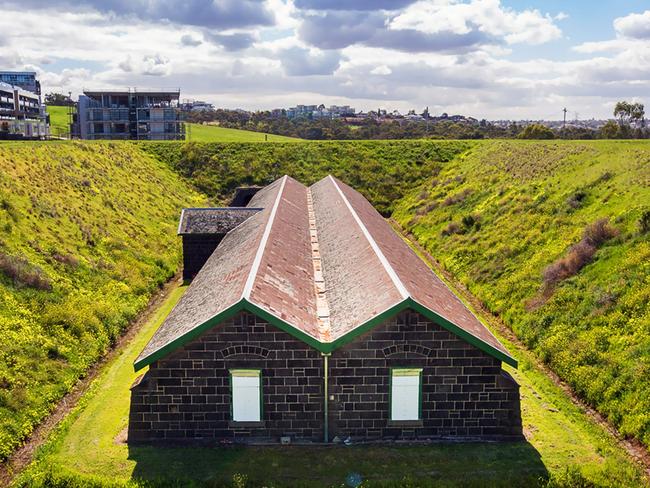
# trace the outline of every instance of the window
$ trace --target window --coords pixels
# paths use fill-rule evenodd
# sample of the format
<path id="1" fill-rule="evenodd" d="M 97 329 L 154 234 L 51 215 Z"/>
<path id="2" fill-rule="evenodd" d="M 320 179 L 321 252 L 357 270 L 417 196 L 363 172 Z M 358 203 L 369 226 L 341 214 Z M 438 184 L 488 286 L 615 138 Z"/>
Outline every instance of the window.
<path id="1" fill-rule="evenodd" d="M 245 370 L 231 370 L 232 404 L 232 420 L 236 422 L 257 422 L 261 421 L 262 404 L 261 379 L 261 370 Z"/>
<path id="2" fill-rule="evenodd" d="M 393 368 L 391 372 L 391 409 L 390 418 L 394 421 L 400 421 L 419 420 L 421 408 L 421 377 L 422 369 Z"/>

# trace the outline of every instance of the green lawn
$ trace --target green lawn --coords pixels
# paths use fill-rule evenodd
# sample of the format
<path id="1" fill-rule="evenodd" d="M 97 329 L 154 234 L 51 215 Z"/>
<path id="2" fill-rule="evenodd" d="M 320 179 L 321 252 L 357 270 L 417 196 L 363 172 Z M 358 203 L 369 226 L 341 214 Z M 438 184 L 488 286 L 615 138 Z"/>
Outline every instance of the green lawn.
<path id="1" fill-rule="evenodd" d="M 47 112 L 50 116 L 50 135 L 56 137 L 68 137 L 70 132 L 69 123 L 68 107 L 64 106 L 47 106 Z"/>
<path id="2" fill-rule="evenodd" d="M 133 479 L 151 480 L 154 486 L 342 486 L 348 474 L 358 472 L 366 481 L 363 486 L 547 486 L 544 480 L 550 476 L 552 481 L 548 486 L 572 486 L 585 478 L 599 486 L 643 486 L 639 471 L 603 429 L 589 420 L 547 376 L 531 364 L 531 355 L 500 337 L 521 364 L 519 372 L 508 368 L 521 385 L 522 413 L 527 442 L 515 443 L 438 444 L 428 446 L 278 447 L 171 448 L 129 447 L 124 443 L 129 405 L 129 388 L 136 376 L 131 365 L 134 359 L 184 291 L 185 287 L 178 287 L 120 355 L 107 365 L 78 406 L 40 452 L 35 463 L 24 473 L 17 484 L 22 487 L 55 486 L 112 486 L 139 486 Z"/>
<path id="3" fill-rule="evenodd" d="M 187 139 L 196 142 L 294 142 L 301 141 L 301 139 L 271 134 L 266 134 L 258 132 L 220 127 L 215 125 L 205 125 L 192 123 L 188 123 L 186 126 Z"/>

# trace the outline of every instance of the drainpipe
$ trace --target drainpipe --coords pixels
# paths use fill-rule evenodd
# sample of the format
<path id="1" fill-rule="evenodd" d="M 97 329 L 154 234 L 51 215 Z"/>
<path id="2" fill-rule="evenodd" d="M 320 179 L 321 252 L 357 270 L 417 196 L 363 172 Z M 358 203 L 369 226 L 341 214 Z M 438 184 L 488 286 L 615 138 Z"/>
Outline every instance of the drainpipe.
<path id="1" fill-rule="evenodd" d="M 329 398 L 328 387 L 328 359 L 331 353 L 321 353 L 324 360 L 323 364 L 324 372 L 324 402 L 323 406 L 324 418 L 324 442 L 326 445 L 329 441 L 328 424 L 328 402 Z"/>

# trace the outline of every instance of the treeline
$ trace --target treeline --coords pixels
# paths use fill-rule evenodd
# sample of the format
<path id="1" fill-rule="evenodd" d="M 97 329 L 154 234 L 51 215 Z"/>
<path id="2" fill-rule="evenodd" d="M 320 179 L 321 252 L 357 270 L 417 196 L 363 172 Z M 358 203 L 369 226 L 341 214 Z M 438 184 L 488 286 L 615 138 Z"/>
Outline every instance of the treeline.
<path id="1" fill-rule="evenodd" d="M 344 119 L 312 118 L 302 117 L 290 119 L 285 116 L 277 116 L 268 111 L 248 112 L 219 109 L 212 111 L 195 112 L 188 114 L 187 121 L 197 123 L 216 123 L 223 127 L 253 131 L 312 140 L 366 140 L 399 139 L 567 139 L 575 140 L 604 139 L 644 139 L 650 137 L 650 132 L 641 119 L 633 119 L 629 116 L 622 116 L 616 111 L 618 122 L 610 121 L 599 129 L 569 126 L 557 129 L 553 129 L 541 124 L 524 125 L 513 123 L 506 127 L 497 126 L 485 120 L 474 122 L 467 120 L 456 121 L 435 119 L 419 121 L 390 118 L 379 120 L 370 117 L 349 122 Z M 638 105 L 627 104 L 633 108 Z"/>
<path id="2" fill-rule="evenodd" d="M 516 137 L 518 130 L 513 134 L 510 128 L 504 129 L 492 125 L 484 121 L 475 125 L 467 123 L 450 121 L 410 121 L 402 119 L 385 119 L 380 121 L 373 118 L 362 119 L 349 123 L 342 119 L 319 118 L 313 119 L 302 117 L 290 119 L 283 116 L 273 116 L 269 111 L 245 112 L 217 109 L 219 110 L 190 113 L 187 118 L 187 122 L 204 123 L 216 123 L 223 127 L 240 129 L 312 140 L 371 140 L 394 139 L 460 139 L 509 138 Z"/>

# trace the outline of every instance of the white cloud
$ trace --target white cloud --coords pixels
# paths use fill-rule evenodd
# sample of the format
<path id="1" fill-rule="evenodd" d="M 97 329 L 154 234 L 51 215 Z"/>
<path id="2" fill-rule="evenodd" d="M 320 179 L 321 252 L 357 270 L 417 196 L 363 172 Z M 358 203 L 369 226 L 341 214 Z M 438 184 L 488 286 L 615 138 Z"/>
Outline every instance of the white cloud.
<path id="1" fill-rule="evenodd" d="M 370 71 L 370 74 L 377 75 L 388 75 L 392 73 L 392 71 L 386 64 L 378 66 Z"/>
<path id="2" fill-rule="evenodd" d="M 475 0 L 465 3 L 451 0 L 447 1 L 422 1 L 415 3 L 391 20 L 389 26 L 394 30 L 414 29 L 425 33 L 452 32 L 458 34 L 465 34 L 476 30 L 497 38 L 502 38 L 509 44 L 521 43 L 534 44 L 541 44 L 561 37 L 562 33 L 554 21 L 563 19 L 559 13 L 555 18 L 532 9 L 518 11 L 502 6 L 499 0 Z"/>
<path id="3" fill-rule="evenodd" d="M 614 20 L 614 26 L 618 35 L 622 37 L 636 39 L 643 39 L 650 40 L 650 9 L 640 14 L 634 13 Z"/>

